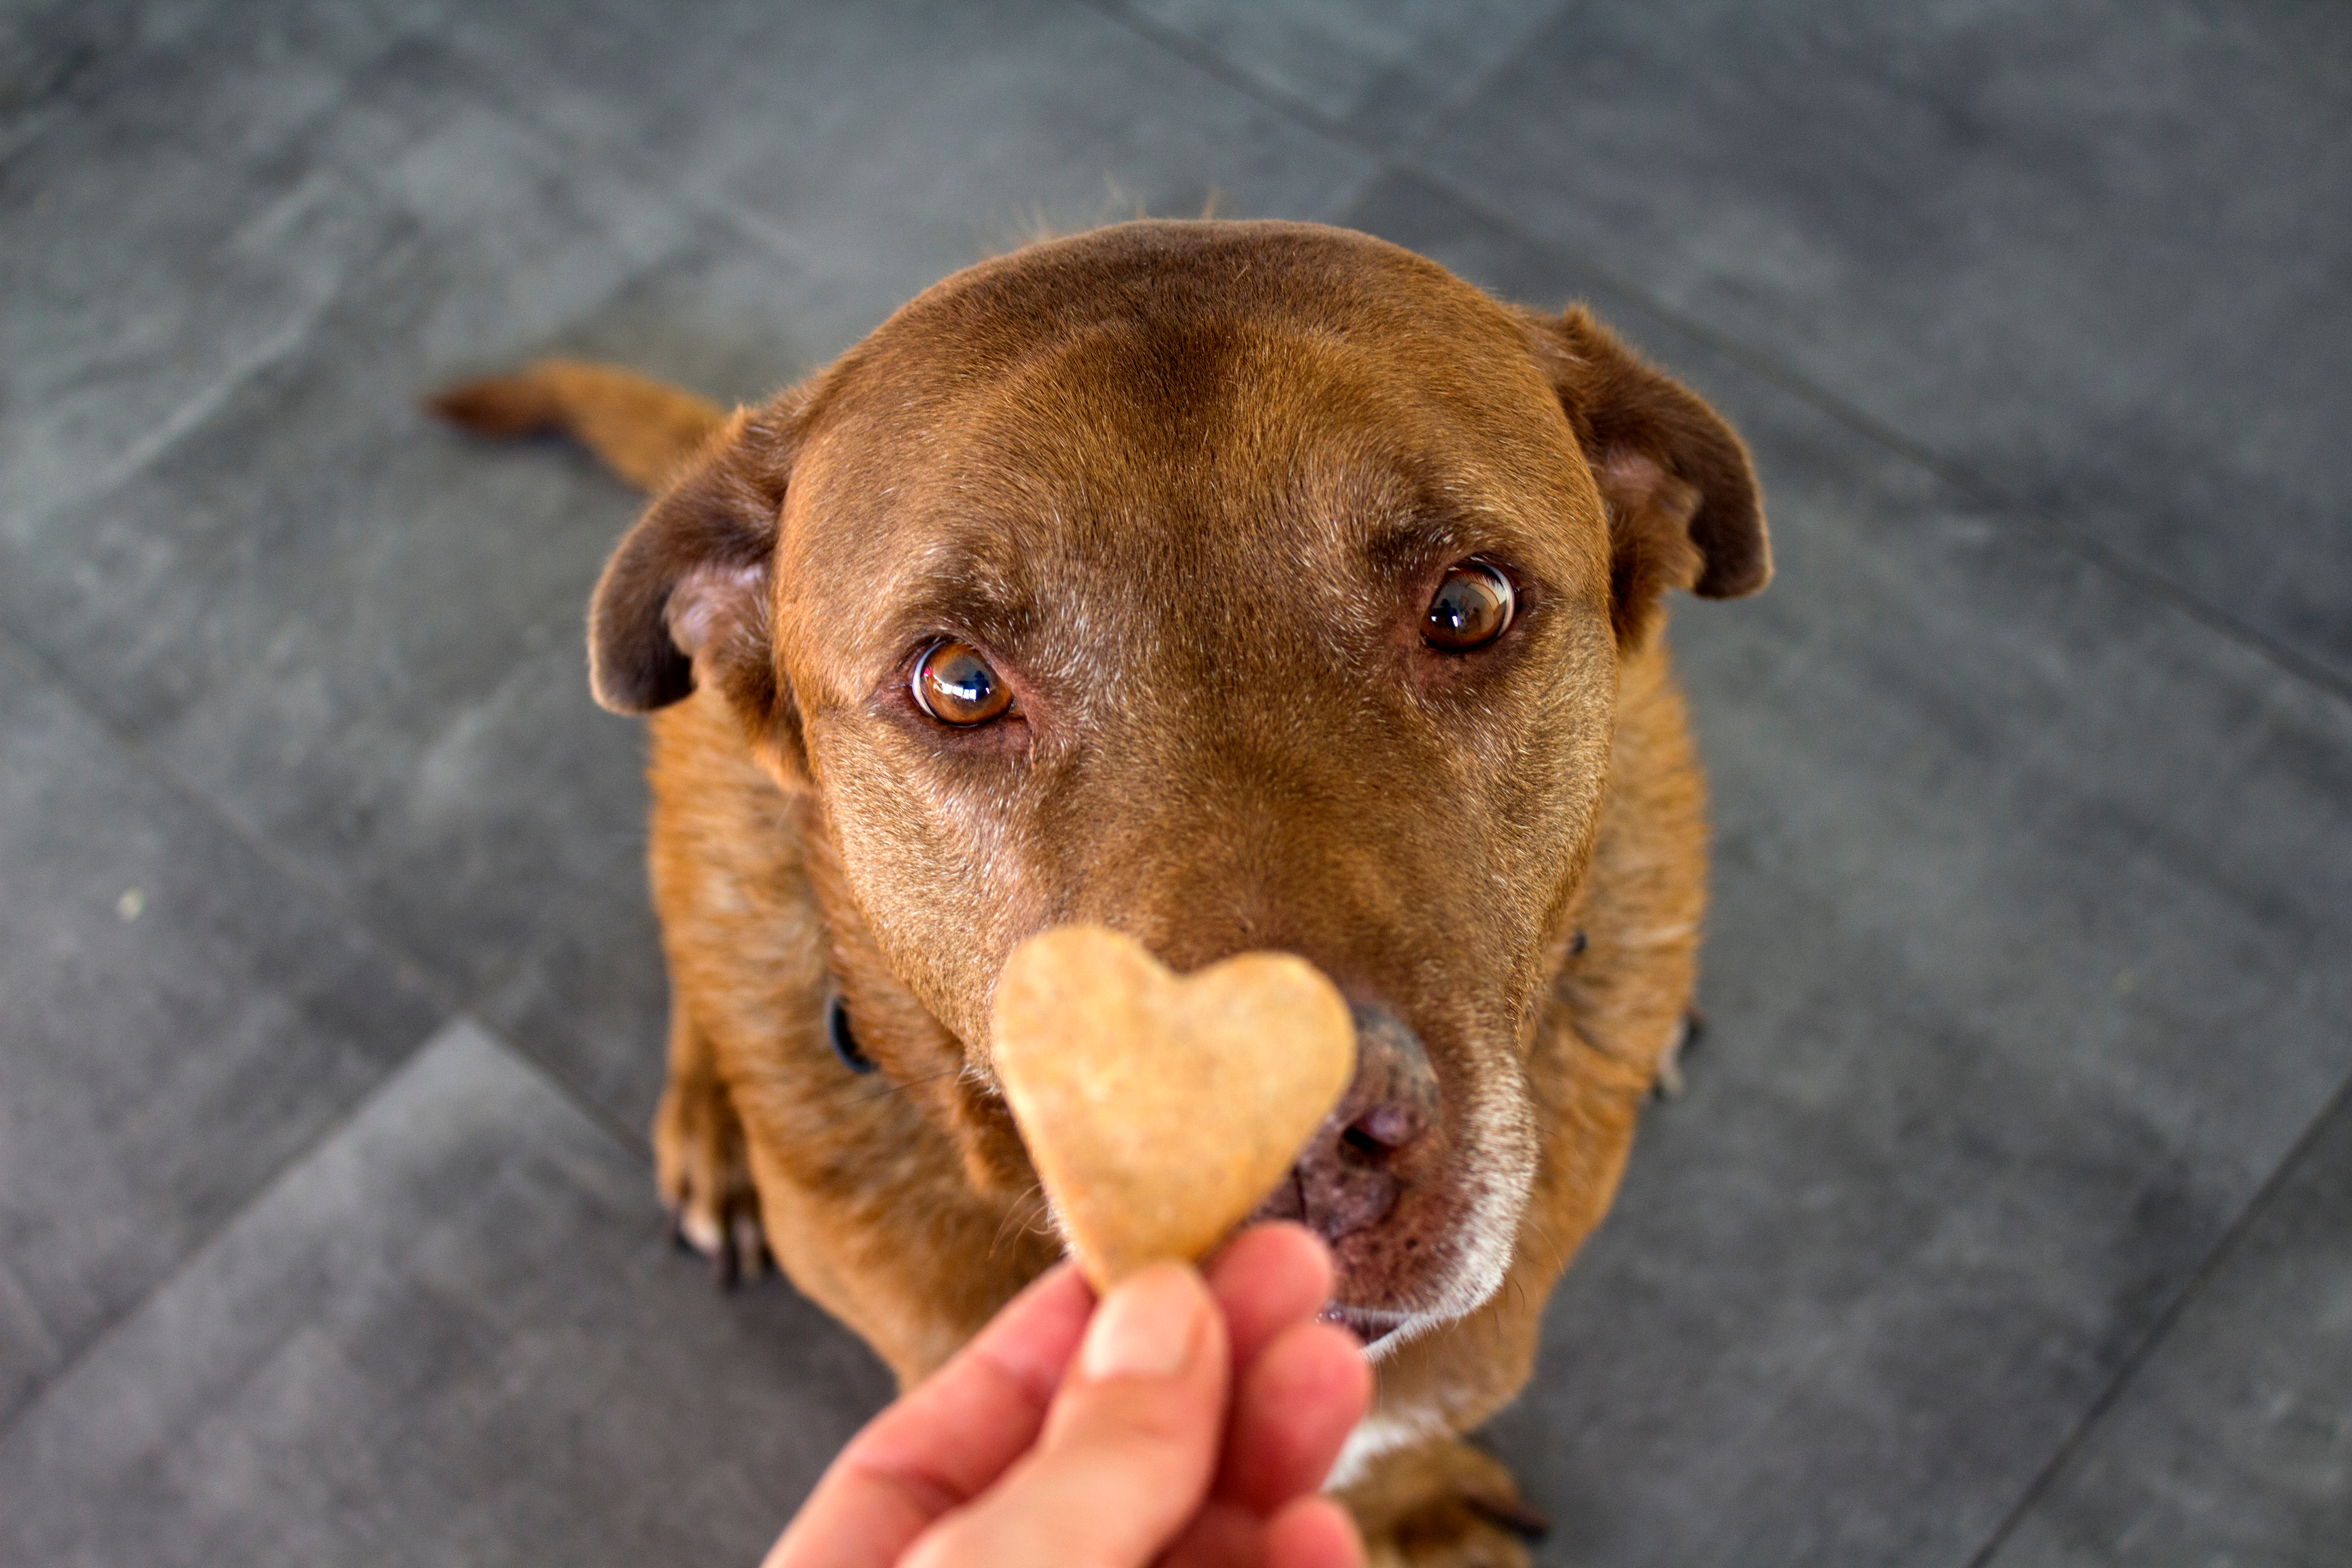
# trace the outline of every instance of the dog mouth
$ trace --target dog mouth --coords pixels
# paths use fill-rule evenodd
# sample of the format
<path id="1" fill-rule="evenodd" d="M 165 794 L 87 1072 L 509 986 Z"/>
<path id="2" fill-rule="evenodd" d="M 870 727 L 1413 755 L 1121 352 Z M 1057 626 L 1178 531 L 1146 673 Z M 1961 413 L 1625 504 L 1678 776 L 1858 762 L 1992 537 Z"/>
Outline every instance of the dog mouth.
<path id="1" fill-rule="evenodd" d="M 1347 1330 L 1376 1359 L 1440 1323 L 1473 1311 L 1498 1288 L 1508 1265 L 1533 1168 L 1529 1120 L 1505 1083 L 1470 1074 L 1449 1104 L 1421 1035 L 1397 1012 L 1378 1003 L 1358 1002 L 1353 1008 L 1359 1036 L 1356 1079 L 1251 1218 L 1297 1223 L 1318 1234 L 1331 1249 L 1338 1278 L 1321 1317 Z"/>
<path id="2" fill-rule="evenodd" d="M 1388 1348 L 1387 1342 L 1412 1321 L 1412 1314 L 1379 1309 L 1341 1305 L 1335 1302 L 1327 1305 L 1318 1315 L 1321 1321 L 1341 1327 L 1356 1338 L 1364 1351 L 1370 1352 Z"/>

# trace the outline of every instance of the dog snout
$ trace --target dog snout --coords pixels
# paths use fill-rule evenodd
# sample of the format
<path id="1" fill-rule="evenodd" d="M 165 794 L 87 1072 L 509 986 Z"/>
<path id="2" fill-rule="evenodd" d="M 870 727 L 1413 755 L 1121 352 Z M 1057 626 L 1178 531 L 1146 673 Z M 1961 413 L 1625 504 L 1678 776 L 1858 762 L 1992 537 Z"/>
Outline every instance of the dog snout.
<path id="1" fill-rule="evenodd" d="M 1391 1010 L 1375 1003 L 1354 1005 L 1358 1055 L 1355 1076 L 1347 1095 L 1320 1125 L 1283 1184 L 1253 1217 L 1298 1221 L 1336 1245 L 1344 1236 L 1377 1225 L 1391 1213 L 1407 1185 L 1428 1162 L 1440 1129 L 1439 1084 L 1417 1034 Z"/>

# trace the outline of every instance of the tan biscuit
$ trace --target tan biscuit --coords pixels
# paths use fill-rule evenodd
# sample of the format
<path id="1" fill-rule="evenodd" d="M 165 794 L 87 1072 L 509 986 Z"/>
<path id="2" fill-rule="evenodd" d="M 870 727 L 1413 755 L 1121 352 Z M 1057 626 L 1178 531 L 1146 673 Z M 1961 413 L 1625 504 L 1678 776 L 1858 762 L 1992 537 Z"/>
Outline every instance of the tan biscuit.
<path id="1" fill-rule="evenodd" d="M 1081 1268 L 1098 1290 L 1155 1260 L 1202 1257 L 1258 1205 L 1348 1087 L 1354 1069 L 1354 1030 L 1348 1005 L 1332 983 L 1305 959 L 1279 952 L 1247 952 L 1180 978 L 1133 940 L 1104 927 L 1055 927 L 1020 944 L 1006 964 L 993 997 L 993 1062 L 1025 1143 Z"/>

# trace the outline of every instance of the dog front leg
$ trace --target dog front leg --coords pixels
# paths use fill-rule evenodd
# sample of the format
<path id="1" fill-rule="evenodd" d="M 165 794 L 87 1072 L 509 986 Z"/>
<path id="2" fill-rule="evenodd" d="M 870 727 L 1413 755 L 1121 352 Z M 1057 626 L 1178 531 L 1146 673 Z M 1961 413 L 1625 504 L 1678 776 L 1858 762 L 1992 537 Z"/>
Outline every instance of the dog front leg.
<path id="1" fill-rule="evenodd" d="M 695 1023 L 682 999 L 673 999 L 668 1047 L 668 1075 L 652 1128 L 658 1188 L 676 1239 L 709 1259 L 715 1279 L 723 1287 L 761 1275 L 767 1258 L 758 1201 L 748 1163 L 744 1131 L 709 1038 Z"/>
<path id="2" fill-rule="evenodd" d="M 1366 1543 L 1368 1568 L 1529 1568 L 1528 1544 L 1542 1537 L 1548 1526 L 1521 1500 L 1514 1479 L 1500 1462 L 1457 1437 L 1444 1437 L 1402 1447 L 1371 1460 L 1360 1479 L 1338 1492 L 1356 1519 Z"/>

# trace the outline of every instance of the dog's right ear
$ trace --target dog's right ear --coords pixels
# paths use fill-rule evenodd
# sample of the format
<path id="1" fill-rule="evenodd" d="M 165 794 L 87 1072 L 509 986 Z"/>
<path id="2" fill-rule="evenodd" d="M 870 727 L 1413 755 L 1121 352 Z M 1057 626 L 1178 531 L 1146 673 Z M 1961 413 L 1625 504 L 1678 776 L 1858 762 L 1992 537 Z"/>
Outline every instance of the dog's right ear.
<path id="1" fill-rule="evenodd" d="M 588 626 L 591 684 L 597 702 L 614 712 L 643 713 L 674 703 L 702 685 L 717 685 L 749 724 L 782 719 L 769 628 L 771 576 L 789 459 L 787 444 L 775 422 L 751 410 L 738 410 L 627 533 L 608 561 L 591 600 Z"/>

